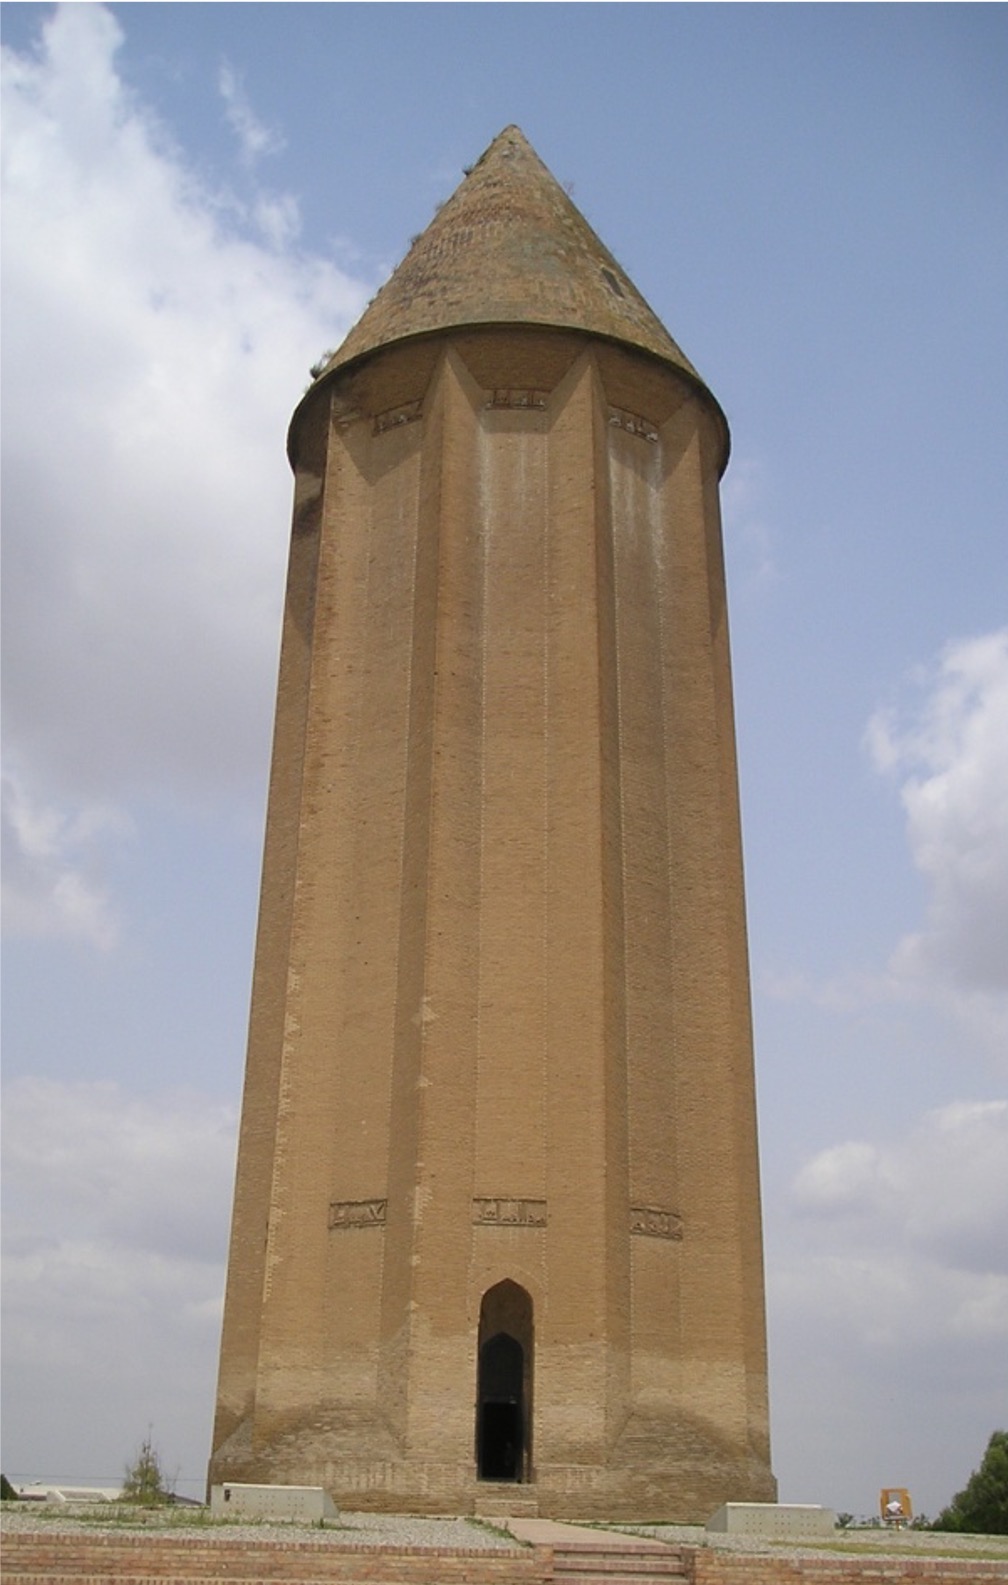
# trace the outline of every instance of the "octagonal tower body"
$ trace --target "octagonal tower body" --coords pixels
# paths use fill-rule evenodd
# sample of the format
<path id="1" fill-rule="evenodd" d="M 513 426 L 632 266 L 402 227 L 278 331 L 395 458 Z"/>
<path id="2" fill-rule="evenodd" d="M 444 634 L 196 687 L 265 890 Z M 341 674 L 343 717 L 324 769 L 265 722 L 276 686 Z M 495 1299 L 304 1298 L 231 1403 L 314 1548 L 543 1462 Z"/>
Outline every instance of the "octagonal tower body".
<path id="1" fill-rule="evenodd" d="M 295 500 L 211 1479 L 323 1484 L 345 1507 L 468 1512 L 519 1506 L 555 1516 L 706 1517 L 725 1500 L 771 1500 L 761 1233 L 744 903 L 718 490 L 729 444 L 723 415 L 695 371 L 515 127 L 496 139 L 313 383 L 290 427 Z"/>

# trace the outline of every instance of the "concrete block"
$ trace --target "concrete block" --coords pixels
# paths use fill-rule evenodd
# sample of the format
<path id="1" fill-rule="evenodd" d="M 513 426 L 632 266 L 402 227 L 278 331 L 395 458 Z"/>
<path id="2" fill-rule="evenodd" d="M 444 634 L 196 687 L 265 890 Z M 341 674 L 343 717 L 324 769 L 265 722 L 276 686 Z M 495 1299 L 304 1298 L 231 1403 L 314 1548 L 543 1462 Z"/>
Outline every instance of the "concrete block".
<path id="1" fill-rule="evenodd" d="M 311 1522 L 339 1518 L 338 1510 L 329 1494 L 321 1487 L 286 1485 L 260 1485 L 232 1482 L 224 1482 L 211 1488 L 211 1513 L 216 1516 Z"/>
<path id="2" fill-rule="evenodd" d="M 834 1511 L 818 1505 L 804 1504 L 726 1503 L 706 1523 L 707 1532 L 785 1539 L 799 1539 L 832 1535 L 837 1521 Z"/>

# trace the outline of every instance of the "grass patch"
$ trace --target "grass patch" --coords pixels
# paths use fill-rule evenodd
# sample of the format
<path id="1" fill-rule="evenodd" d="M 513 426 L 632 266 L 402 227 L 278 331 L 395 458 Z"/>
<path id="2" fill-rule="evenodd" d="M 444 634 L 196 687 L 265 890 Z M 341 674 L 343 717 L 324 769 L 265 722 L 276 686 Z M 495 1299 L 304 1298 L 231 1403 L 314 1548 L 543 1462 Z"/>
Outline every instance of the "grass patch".
<path id="1" fill-rule="evenodd" d="M 529 1544 L 518 1538 L 508 1529 L 482 1517 L 466 1515 L 466 1522 L 475 1526 L 485 1533 L 503 1541 L 516 1548 L 524 1547 Z"/>
<path id="2" fill-rule="evenodd" d="M 776 1549 L 793 1549 L 823 1551 L 853 1556 L 910 1557 L 979 1560 L 999 1560 L 1008 1557 L 1008 1544 L 997 1537 L 992 1537 L 993 1546 L 954 1546 L 940 1542 L 930 1544 L 870 1542 L 863 1543 L 814 1538 L 788 1540 L 774 1539 L 768 1543 Z M 920 1532 L 929 1536 L 937 1532 Z"/>
<path id="3" fill-rule="evenodd" d="M 33 1520 L 55 1524 L 72 1524 L 98 1528 L 155 1531 L 225 1530 L 248 1527 L 273 1529 L 279 1527 L 293 1531 L 350 1531 L 354 1528 L 335 1519 L 293 1520 L 251 1515 L 215 1515 L 205 1506 L 161 1504 L 149 1507 L 112 1501 L 104 1504 L 39 1504 L 22 1500 L 17 1503 L 4 1504 L 4 1510 L 31 1514 Z"/>

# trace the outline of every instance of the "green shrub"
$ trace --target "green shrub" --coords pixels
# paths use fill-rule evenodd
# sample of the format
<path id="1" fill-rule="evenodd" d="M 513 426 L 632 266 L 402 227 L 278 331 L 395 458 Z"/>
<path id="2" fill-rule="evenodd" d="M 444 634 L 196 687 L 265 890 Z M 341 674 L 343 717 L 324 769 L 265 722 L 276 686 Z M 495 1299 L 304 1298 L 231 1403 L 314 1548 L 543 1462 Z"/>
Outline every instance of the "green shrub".
<path id="1" fill-rule="evenodd" d="M 162 1506 L 171 1502 L 174 1497 L 162 1470 L 159 1455 L 149 1435 L 141 1445 L 132 1464 L 127 1467 L 119 1500 L 123 1502 L 148 1507 Z"/>
<path id="2" fill-rule="evenodd" d="M 1008 1431 L 995 1431 L 991 1436 L 980 1469 L 973 1472 L 966 1486 L 939 1515 L 933 1526 L 933 1530 L 963 1533 L 1008 1535 Z"/>

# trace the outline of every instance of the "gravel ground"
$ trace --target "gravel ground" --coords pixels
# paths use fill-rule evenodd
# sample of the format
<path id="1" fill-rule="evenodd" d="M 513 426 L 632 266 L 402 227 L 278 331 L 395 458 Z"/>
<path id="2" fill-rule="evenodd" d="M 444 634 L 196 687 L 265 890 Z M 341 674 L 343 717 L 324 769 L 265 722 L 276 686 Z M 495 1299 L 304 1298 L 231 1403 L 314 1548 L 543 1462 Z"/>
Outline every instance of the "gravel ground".
<path id="1" fill-rule="evenodd" d="M 493 1526 L 468 1518 L 402 1516 L 343 1512 L 337 1521 L 327 1521 L 325 1527 L 294 1522 L 275 1523 L 210 1520 L 201 1509 L 171 1509 L 117 1516 L 103 1512 L 103 1506 L 44 1505 L 4 1503 L 1 1523 L 4 1531 L 56 1530 L 66 1533 L 132 1535 L 142 1532 L 227 1540 L 295 1540 L 308 1543 L 406 1546 L 434 1549 L 491 1549 L 521 1545 L 514 1538 Z"/>
<path id="2" fill-rule="evenodd" d="M 462 1517 L 431 1517 L 345 1512 L 322 1527 L 294 1522 L 280 1523 L 209 1520 L 204 1509 L 186 1508 L 113 1515 L 98 1505 L 86 1507 L 4 1503 L 1 1522 L 3 1531 L 57 1530 L 64 1533 L 131 1535 L 146 1532 L 204 1539 L 283 1540 L 321 1545 L 403 1546 L 433 1549 L 496 1549 L 522 1545 L 499 1524 Z M 926 1556 L 963 1554 L 1004 1559 L 1008 1580 L 1008 1537 L 942 1534 L 919 1531 L 887 1532 L 869 1527 L 837 1532 L 832 1540 L 774 1543 L 758 1537 L 709 1533 L 701 1526 L 615 1524 L 593 1528 L 656 1539 L 673 1546 L 708 1546 L 752 1553 L 769 1553 L 779 1546 L 791 1555 L 820 1551 L 835 1554 L 837 1548 Z"/>
<path id="3" fill-rule="evenodd" d="M 835 1531 L 833 1537 L 803 1538 L 799 1541 L 771 1541 L 755 1536 L 708 1532 L 700 1526 L 650 1525 L 620 1526 L 621 1533 L 631 1533 L 683 1546 L 707 1546 L 755 1553 L 786 1550 L 788 1554 L 822 1552 L 835 1554 L 838 1548 L 924 1556 L 967 1554 L 1004 1559 L 1008 1578 L 1008 1536 L 962 1535 L 914 1530 L 897 1531 L 868 1527 Z"/>

